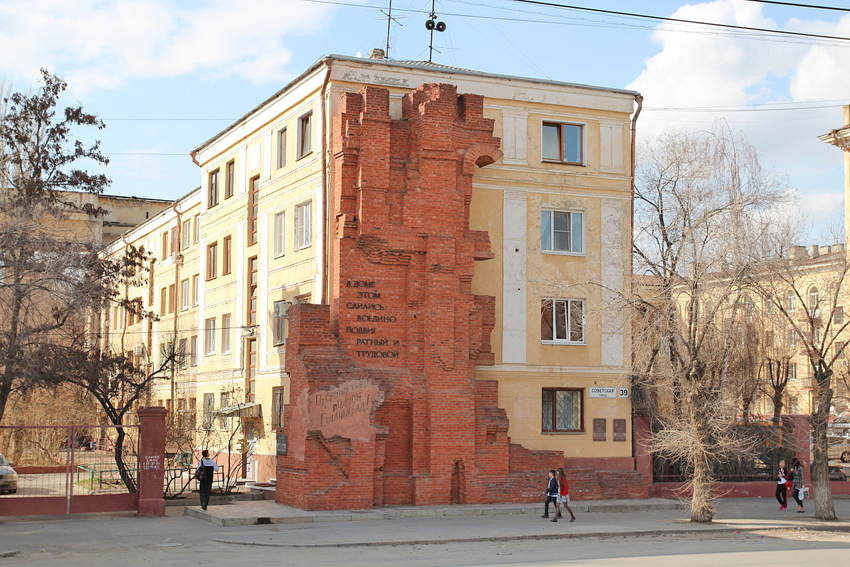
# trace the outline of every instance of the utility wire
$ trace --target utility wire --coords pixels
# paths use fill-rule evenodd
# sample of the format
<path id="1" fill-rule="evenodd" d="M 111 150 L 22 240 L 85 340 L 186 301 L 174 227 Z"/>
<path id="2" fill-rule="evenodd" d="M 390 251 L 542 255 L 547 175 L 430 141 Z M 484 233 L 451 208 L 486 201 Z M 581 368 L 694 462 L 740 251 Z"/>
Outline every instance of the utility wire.
<path id="1" fill-rule="evenodd" d="M 843 41 L 850 41 L 850 37 L 837 36 L 780 30 L 717 23 L 658 16 L 627 12 L 560 4 L 538 0 L 506 0 L 508 1 L 571 10 L 582 11 L 635 18 L 697 25 L 756 32 L 802 37 Z"/>
<path id="2" fill-rule="evenodd" d="M 767 0 L 745 0 L 751 2 L 769 4 L 785 6 L 827 10 L 845 12 L 850 12 L 850 8 L 846 8 L 827 6 L 815 5 L 798 3 Z"/>

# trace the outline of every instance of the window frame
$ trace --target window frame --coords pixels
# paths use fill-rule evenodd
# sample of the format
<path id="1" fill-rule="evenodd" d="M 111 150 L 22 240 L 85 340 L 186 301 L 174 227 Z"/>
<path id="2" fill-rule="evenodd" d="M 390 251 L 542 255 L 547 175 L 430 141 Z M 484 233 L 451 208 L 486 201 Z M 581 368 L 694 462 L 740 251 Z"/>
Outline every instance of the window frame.
<path id="1" fill-rule="evenodd" d="M 283 431 L 284 427 L 285 386 L 274 386 L 272 389 L 272 405 L 271 428 L 277 432 Z"/>
<path id="2" fill-rule="evenodd" d="M 287 136 L 287 127 L 278 129 L 276 142 L 277 144 L 276 169 L 283 169 L 286 165 Z"/>
<path id="3" fill-rule="evenodd" d="M 192 306 L 199 306 L 200 292 L 200 274 L 193 274 L 192 279 Z"/>
<path id="4" fill-rule="evenodd" d="M 313 153 L 312 145 L 313 111 L 311 110 L 298 117 L 297 122 L 297 134 L 296 161 L 301 159 Z"/>
<path id="5" fill-rule="evenodd" d="M 587 304 L 586 299 L 578 298 L 541 298 L 541 343 L 552 345 L 567 345 L 586 346 L 587 342 Z M 560 302 L 568 305 L 572 302 L 579 302 L 582 306 L 582 327 L 581 331 L 582 337 L 580 341 L 575 341 L 568 338 L 563 339 L 555 338 L 557 334 L 557 322 L 555 305 Z M 552 322 L 551 320 L 553 338 L 549 339 L 543 338 L 543 327 L 542 329 L 544 310 L 544 306 L 547 301 L 551 303 Z M 572 327 L 570 313 L 573 307 L 569 307 L 569 312 L 565 313 L 565 321 L 566 325 L 565 332 L 569 338 L 572 334 Z"/>
<path id="6" fill-rule="evenodd" d="M 280 317 L 277 316 L 277 305 L 283 303 L 289 303 L 285 300 L 273 301 L 272 318 L 272 327 L 273 346 L 277 347 L 285 345 L 287 333 L 288 311 L 286 316 Z"/>
<path id="7" fill-rule="evenodd" d="M 286 241 L 285 237 L 286 223 L 286 216 L 285 211 L 278 211 L 273 218 L 273 254 L 275 258 L 277 258 L 285 256 L 285 245 Z"/>
<path id="8" fill-rule="evenodd" d="M 227 275 L 231 274 L 232 268 L 232 235 L 228 235 L 223 238 L 223 248 L 222 252 L 223 256 L 222 261 L 222 275 Z"/>
<path id="9" fill-rule="evenodd" d="M 569 209 L 565 210 L 555 209 L 541 209 L 541 238 L 540 245 L 542 253 L 549 254 L 571 256 L 586 256 L 586 211 Z M 570 216 L 568 222 L 571 248 L 576 239 L 572 236 L 575 234 L 575 223 L 573 215 L 579 215 L 581 227 L 580 234 L 580 242 L 581 246 L 579 251 L 571 250 L 561 250 L 555 249 L 555 214 L 566 214 Z M 548 249 L 544 247 L 545 240 L 543 233 L 545 223 L 543 217 L 548 214 L 550 218 L 549 221 L 550 233 L 548 237 L 550 244 Z"/>
<path id="10" fill-rule="evenodd" d="M 182 225 L 181 238 L 181 250 L 185 250 L 189 248 L 191 244 L 191 219 L 183 221 Z"/>
<path id="11" fill-rule="evenodd" d="M 541 434 L 577 434 L 586 433 L 585 422 L 585 397 L 584 392 L 585 388 L 569 387 L 543 387 L 541 390 L 541 415 Z M 579 406 L 579 429 L 557 429 L 557 416 L 556 411 L 557 405 L 555 402 L 555 392 L 564 391 L 578 392 Z M 543 396 L 546 391 L 552 392 L 552 412 L 551 419 L 552 429 L 543 429 L 542 425 L 543 409 Z"/>
<path id="12" fill-rule="evenodd" d="M 193 238 L 193 243 L 198 245 L 200 238 L 200 213 L 194 215 L 193 219 L 194 223 Z"/>
<path id="13" fill-rule="evenodd" d="M 294 210 L 294 228 L 295 250 L 300 250 L 308 248 L 312 246 L 312 199 L 295 205 Z M 309 209 L 309 214 L 305 215 L 304 212 L 305 208 Z M 303 238 L 307 242 L 302 241 Z M 305 223 L 305 218 L 308 221 Z"/>
<path id="14" fill-rule="evenodd" d="M 231 160 L 226 163 L 225 170 L 225 186 L 224 199 L 226 200 L 232 197 L 235 193 L 235 160 Z"/>
<path id="15" fill-rule="evenodd" d="M 219 198 L 219 186 L 220 168 L 217 168 L 213 171 L 209 172 L 208 177 L 208 201 L 207 208 L 210 209 L 218 205 L 220 201 Z"/>
<path id="16" fill-rule="evenodd" d="M 216 354 L 216 338 L 215 334 L 217 317 L 206 318 L 204 325 L 205 340 L 204 349 L 204 356 L 211 356 Z"/>
<path id="17" fill-rule="evenodd" d="M 181 280 L 181 310 L 185 310 L 189 309 L 190 305 L 190 282 L 189 278 Z"/>
<path id="18" fill-rule="evenodd" d="M 247 245 L 252 246 L 258 243 L 258 209 L 260 176 L 258 175 L 251 178 L 249 182 L 248 217 L 247 222 L 248 240 Z"/>
<path id="19" fill-rule="evenodd" d="M 581 166 L 585 166 L 586 152 L 585 153 L 586 137 L 586 130 L 587 124 L 579 122 L 563 122 L 547 120 L 543 120 L 541 127 L 541 161 L 544 163 L 551 163 L 564 165 Z M 565 161 L 564 134 L 564 127 L 567 126 L 575 127 L 579 128 L 579 162 Z M 544 134 L 546 126 L 550 127 L 553 126 L 557 127 L 558 137 L 559 159 L 548 158 L 544 157 Z"/>
<path id="20" fill-rule="evenodd" d="M 198 364 L 198 336 L 193 334 L 190 338 L 189 347 L 190 351 L 189 356 L 190 366 L 195 368 Z"/>
<path id="21" fill-rule="evenodd" d="M 217 254 L 218 242 L 216 241 L 207 245 L 206 264 L 206 279 L 208 282 L 217 278 Z"/>
<path id="22" fill-rule="evenodd" d="M 838 325 L 844 325 L 844 311 L 843 306 L 835 306 L 833 310 L 833 324 Z"/>
<path id="23" fill-rule="evenodd" d="M 221 354 L 231 354 L 231 336 L 232 316 L 230 313 L 222 314 L 221 330 L 222 339 L 221 350 L 222 350 Z"/>

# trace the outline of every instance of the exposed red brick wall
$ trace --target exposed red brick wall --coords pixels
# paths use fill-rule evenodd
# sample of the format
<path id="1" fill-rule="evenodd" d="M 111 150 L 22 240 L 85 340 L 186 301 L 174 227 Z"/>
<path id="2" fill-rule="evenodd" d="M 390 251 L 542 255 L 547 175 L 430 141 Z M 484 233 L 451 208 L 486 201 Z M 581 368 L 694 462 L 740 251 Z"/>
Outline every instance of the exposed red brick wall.
<path id="1" fill-rule="evenodd" d="M 498 405 L 498 383 L 475 380 L 475 366 L 494 363 L 489 339 L 495 324 L 495 299 L 471 293 L 475 262 L 493 258 L 488 233 L 468 229 L 473 170 L 500 159 L 499 140 L 493 137 L 493 121 L 483 116 L 483 96 L 457 93 L 453 85 L 425 84 L 404 96 L 401 120 L 390 119 L 388 90 L 374 87 L 343 94 L 332 123 L 333 195 L 330 205 L 335 273 L 330 274 L 331 296 L 329 306 L 293 305 L 285 363 L 290 376 L 290 402 L 284 409 L 289 454 L 278 457 L 276 500 L 308 509 L 361 508 L 387 504 L 431 504 L 540 501 L 548 469 L 564 464 L 562 452 L 526 450 L 509 442 L 507 415 Z"/>

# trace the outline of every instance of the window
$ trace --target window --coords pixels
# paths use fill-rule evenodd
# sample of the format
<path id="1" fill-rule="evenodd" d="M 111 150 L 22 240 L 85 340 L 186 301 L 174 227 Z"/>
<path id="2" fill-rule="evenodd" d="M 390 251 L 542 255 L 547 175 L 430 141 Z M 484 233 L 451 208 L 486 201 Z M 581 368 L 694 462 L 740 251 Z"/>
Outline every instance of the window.
<path id="1" fill-rule="evenodd" d="M 295 246 L 297 250 L 311 246 L 312 230 L 312 202 L 306 202 L 295 207 Z"/>
<path id="2" fill-rule="evenodd" d="M 286 127 L 278 131 L 277 140 L 277 169 L 283 168 L 286 164 L 286 136 L 287 132 Z"/>
<path id="3" fill-rule="evenodd" d="M 793 381 L 797 380 L 797 372 L 796 363 L 788 363 L 788 377 L 789 381 Z"/>
<path id="4" fill-rule="evenodd" d="M 185 370 L 188 366 L 188 340 L 184 338 L 179 341 L 178 346 L 179 368 Z"/>
<path id="5" fill-rule="evenodd" d="M 835 341 L 835 358 L 842 360 L 846 358 L 845 353 L 845 341 Z"/>
<path id="6" fill-rule="evenodd" d="M 190 284 L 189 279 L 184 279 L 181 283 L 181 309 L 185 310 L 189 308 L 190 302 Z"/>
<path id="7" fill-rule="evenodd" d="M 284 387 L 273 387 L 272 398 L 272 428 L 278 430 L 283 429 L 284 421 L 283 423 L 284 411 Z"/>
<path id="8" fill-rule="evenodd" d="M 770 331 L 765 331 L 765 347 L 766 347 L 770 348 L 774 346 L 774 334 L 772 330 L 768 330 Z"/>
<path id="9" fill-rule="evenodd" d="M 834 324 L 839 325 L 844 325 L 844 318 L 843 307 L 839 306 L 836 306 L 833 313 L 833 318 Z"/>
<path id="10" fill-rule="evenodd" d="M 285 301 L 274 301 L 273 312 L 272 325 L 274 345 L 280 345 L 284 343 L 287 333 L 287 325 L 289 302 Z"/>
<path id="11" fill-rule="evenodd" d="M 545 342 L 551 342 L 575 344 L 584 344 L 585 311 L 584 300 L 567 300 L 543 299 L 541 310 L 541 340 Z"/>
<path id="12" fill-rule="evenodd" d="M 176 284 L 171 284 L 168 288 L 168 313 L 170 314 L 175 312 L 176 308 L 177 301 L 176 292 Z"/>
<path id="13" fill-rule="evenodd" d="M 190 337 L 189 352 L 189 359 L 191 367 L 197 366 L 198 340 L 197 334 Z"/>
<path id="14" fill-rule="evenodd" d="M 248 246 L 253 245 L 257 243 L 258 220 L 258 209 L 259 187 L 259 176 L 250 179 L 250 190 L 248 208 Z"/>
<path id="15" fill-rule="evenodd" d="M 219 203 L 219 170 L 217 169 L 209 174 L 208 201 L 208 208 L 211 208 L 215 206 Z"/>
<path id="16" fill-rule="evenodd" d="M 542 128 L 542 157 L 543 161 L 577 165 L 583 165 L 583 125 L 579 124 L 559 123 L 544 122 Z"/>
<path id="17" fill-rule="evenodd" d="M 280 212 L 274 215 L 274 239 L 273 246 L 274 256 L 277 257 L 283 256 L 285 252 L 285 212 Z"/>
<path id="18" fill-rule="evenodd" d="M 786 310 L 789 312 L 794 312 L 796 309 L 796 296 L 793 290 L 788 290 L 786 297 Z"/>
<path id="19" fill-rule="evenodd" d="M 222 392 L 220 395 L 220 409 L 227 408 L 230 404 L 230 393 L 226 392 Z M 219 418 L 219 428 L 223 430 L 228 430 L 228 418 L 223 416 Z"/>
<path id="20" fill-rule="evenodd" d="M 745 296 L 743 303 L 744 305 L 744 311 L 745 317 L 747 322 L 752 323 L 753 321 L 753 317 L 755 304 L 749 296 Z"/>
<path id="21" fill-rule="evenodd" d="M 165 315 L 167 310 L 167 287 L 162 287 L 160 294 L 160 316 Z"/>
<path id="22" fill-rule="evenodd" d="M 167 231 L 162 233 L 161 238 L 161 249 L 162 255 L 161 260 L 164 261 L 168 257 L 169 251 L 169 234 Z"/>
<path id="23" fill-rule="evenodd" d="M 182 223 L 181 242 L 181 249 L 184 250 L 190 246 L 191 242 L 191 220 L 187 220 Z"/>
<path id="24" fill-rule="evenodd" d="M 231 314 L 223 314 L 222 317 L 221 332 L 222 330 L 222 353 L 225 354 L 230 352 L 231 348 L 230 340 L 231 340 Z"/>
<path id="25" fill-rule="evenodd" d="M 207 264 L 206 279 L 209 280 L 215 279 L 217 276 L 217 267 L 216 263 L 217 259 L 217 242 L 214 243 L 207 246 L 207 259 L 206 257 Z"/>
<path id="26" fill-rule="evenodd" d="M 193 241 L 196 245 L 199 241 L 200 237 L 200 224 L 199 220 L 200 215 L 196 214 L 194 217 L 194 226 Z"/>
<path id="27" fill-rule="evenodd" d="M 771 315 L 774 314 L 774 304 L 772 299 L 768 297 L 768 298 L 765 299 L 765 305 L 764 310 L 767 315 Z"/>
<path id="28" fill-rule="evenodd" d="M 311 140 L 312 118 L 312 111 L 302 116 L 298 120 L 298 128 L 297 135 L 298 139 L 297 156 L 298 160 L 312 152 Z"/>
<path id="29" fill-rule="evenodd" d="M 246 340 L 246 357 L 247 361 L 246 368 L 246 401 L 253 402 L 255 398 L 256 390 L 257 349 L 257 341 L 254 337 L 250 339 Z"/>
<path id="30" fill-rule="evenodd" d="M 542 212 L 541 227 L 541 250 L 549 252 L 584 253 L 583 241 L 584 212 L 568 212 L 545 210 Z"/>
<path id="31" fill-rule="evenodd" d="M 225 194 L 224 198 L 227 199 L 233 196 L 235 191 L 235 161 L 231 160 L 226 165 Z"/>
<path id="32" fill-rule="evenodd" d="M 231 273 L 232 247 L 232 240 L 231 236 L 226 236 L 223 240 L 223 263 L 222 274 L 227 275 Z"/>
<path id="33" fill-rule="evenodd" d="M 794 347 L 796 343 L 796 331 L 793 329 L 789 329 L 787 333 L 787 343 L 789 347 Z"/>
<path id="34" fill-rule="evenodd" d="M 215 335 L 216 329 L 216 318 L 208 318 L 205 323 L 205 355 L 211 355 L 215 354 L 216 339 Z"/>
<path id="35" fill-rule="evenodd" d="M 206 431 L 212 429 L 214 421 L 213 414 L 215 406 L 214 393 L 205 393 L 203 399 L 203 427 Z"/>
<path id="36" fill-rule="evenodd" d="M 258 264 L 257 257 L 255 256 L 248 260 L 248 318 L 248 326 L 257 324 L 257 297 L 258 275 Z"/>
<path id="37" fill-rule="evenodd" d="M 583 406 L 582 402 L 583 390 L 579 389 L 566 389 L 544 388 L 542 392 L 542 432 L 583 432 Z"/>
<path id="38" fill-rule="evenodd" d="M 789 399 L 789 407 L 790 413 L 795 414 L 799 413 L 798 402 L 798 397 L 796 396 L 790 396 Z"/>
<path id="39" fill-rule="evenodd" d="M 192 275 L 192 305 L 197 306 L 199 303 L 199 274 Z"/>
<path id="40" fill-rule="evenodd" d="M 819 292 L 817 287 L 813 286 L 809 291 L 809 305 L 810 313 L 814 313 L 818 306 Z"/>

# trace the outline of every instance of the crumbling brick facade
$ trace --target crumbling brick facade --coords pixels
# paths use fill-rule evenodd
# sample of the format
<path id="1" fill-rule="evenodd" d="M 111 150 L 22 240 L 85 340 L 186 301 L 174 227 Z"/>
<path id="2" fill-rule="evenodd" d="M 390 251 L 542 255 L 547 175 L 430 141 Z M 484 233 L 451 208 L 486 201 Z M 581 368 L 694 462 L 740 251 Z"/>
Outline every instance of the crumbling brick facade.
<path id="1" fill-rule="evenodd" d="M 374 86 L 341 96 L 339 112 L 333 117 L 333 267 L 330 305 L 294 305 L 291 312 L 285 364 L 290 375 L 290 402 L 285 408 L 287 454 L 278 457 L 276 501 L 308 509 L 366 508 L 378 505 L 514 502 L 540 500 L 546 471 L 564 462 L 561 452 L 530 451 L 509 442 L 507 416 L 498 406 L 497 382 L 475 380 L 475 365 L 494 364 L 489 340 L 495 322 L 493 297 L 472 294 L 474 263 L 492 258 L 487 232 L 469 230 L 473 170 L 500 160 L 499 140 L 493 137 L 493 121 L 483 116 L 483 96 L 457 93 L 454 85 L 426 83 L 405 96 L 401 120 L 390 118 L 389 91 Z"/>

